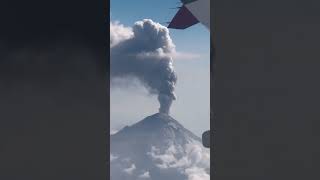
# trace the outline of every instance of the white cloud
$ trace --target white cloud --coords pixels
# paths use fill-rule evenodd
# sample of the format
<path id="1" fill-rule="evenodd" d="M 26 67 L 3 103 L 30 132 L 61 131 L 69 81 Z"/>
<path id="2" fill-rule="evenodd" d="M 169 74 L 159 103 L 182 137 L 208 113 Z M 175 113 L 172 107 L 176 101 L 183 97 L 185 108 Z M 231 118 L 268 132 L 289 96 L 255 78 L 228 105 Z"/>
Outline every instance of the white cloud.
<path id="1" fill-rule="evenodd" d="M 152 147 L 150 152 L 147 153 L 152 162 L 155 166 L 159 168 L 156 172 L 164 173 L 177 171 L 175 172 L 184 176 L 186 180 L 210 180 L 210 151 L 202 147 L 200 143 L 194 142 L 188 144 L 184 146 L 178 146 L 172 145 L 165 149 L 164 152 L 161 152 L 160 148 Z M 135 164 L 131 159 L 127 158 L 119 158 L 111 154 L 114 160 L 112 163 L 120 163 L 116 169 L 122 169 L 122 173 L 124 173 L 127 178 L 141 180 L 149 179 L 152 180 L 152 175 L 149 170 L 141 169 L 137 168 Z M 151 170 L 154 171 L 155 169 Z"/>
<path id="2" fill-rule="evenodd" d="M 186 176 L 187 174 L 188 180 L 210 180 L 210 176 L 203 168 L 193 167 L 191 168 L 187 168 L 185 171 Z"/>
<path id="3" fill-rule="evenodd" d="M 136 168 L 135 164 L 131 164 L 132 165 L 128 168 L 125 168 L 123 171 L 126 173 L 131 175 L 132 173 L 133 175 L 133 172 Z"/>
<path id="4" fill-rule="evenodd" d="M 158 168 L 163 169 L 170 169 L 175 168 L 179 171 L 187 176 L 189 180 L 210 180 L 210 175 L 207 170 L 210 166 L 210 152 L 206 150 L 198 143 L 190 143 L 183 147 L 177 147 L 173 145 L 168 148 L 164 153 L 161 153 L 159 149 L 153 146 L 148 154 L 153 160 Z M 182 154 L 181 149 L 183 149 L 183 153 Z"/>
<path id="5" fill-rule="evenodd" d="M 131 27 L 127 27 L 122 24 L 121 25 L 119 21 L 112 21 L 114 22 L 110 22 L 110 47 L 112 47 L 121 42 L 127 40 L 131 38 L 133 38 L 134 34 L 133 30 Z M 194 60 L 203 57 L 199 54 L 188 52 L 177 52 L 175 48 L 175 46 L 170 38 L 165 39 L 169 42 L 168 48 L 170 49 L 171 53 L 166 53 L 166 55 L 168 55 L 174 59 L 172 60 Z M 163 28 L 161 24 L 157 23 L 153 24 L 159 29 Z M 135 24 L 142 26 L 142 21 L 139 21 Z M 168 29 L 165 30 L 169 31 Z"/>
<path id="6" fill-rule="evenodd" d="M 146 171 L 140 175 L 139 176 L 140 179 L 149 179 L 150 178 L 150 174 L 149 171 Z"/>
<path id="7" fill-rule="evenodd" d="M 110 154 L 110 160 L 111 162 L 119 158 L 117 157 L 119 156 L 116 156 L 112 154 Z"/>
<path id="8" fill-rule="evenodd" d="M 117 21 L 113 21 L 115 22 L 110 22 L 110 46 L 112 47 L 117 44 L 125 40 L 130 39 L 133 35 L 132 29 L 130 27 L 126 27 L 121 24 Z"/>

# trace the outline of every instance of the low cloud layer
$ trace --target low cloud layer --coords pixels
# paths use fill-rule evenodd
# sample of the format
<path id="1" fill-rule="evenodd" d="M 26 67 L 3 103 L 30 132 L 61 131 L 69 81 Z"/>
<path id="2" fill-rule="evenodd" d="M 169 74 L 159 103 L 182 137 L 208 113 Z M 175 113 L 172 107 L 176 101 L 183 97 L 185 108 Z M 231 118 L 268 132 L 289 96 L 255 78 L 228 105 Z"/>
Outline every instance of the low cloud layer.
<path id="1" fill-rule="evenodd" d="M 148 89 L 149 93 L 157 95 L 160 105 L 160 112 L 168 114 L 173 100 L 176 98 L 174 91 L 177 80 L 177 76 L 174 70 L 172 60 L 172 56 L 175 52 L 175 46 L 172 41 L 169 34 L 169 30 L 165 27 L 148 19 L 136 22 L 133 27 L 125 27 L 117 22 L 110 23 L 110 44 L 111 48 L 110 51 L 111 77 L 113 82 L 116 79 L 129 79 L 127 80 L 137 79 Z"/>
<path id="2" fill-rule="evenodd" d="M 124 157 L 120 157 L 112 155 L 109 157 L 112 157 L 111 162 L 111 167 L 113 170 L 112 176 L 114 180 L 118 178 L 127 179 L 136 179 L 141 180 L 145 179 L 156 180 L 164 178 L 170 177 L 177 180 L 210 180 L 210 154 L 209 150 L 203 148 L 200 143 L 196 142 L 191 142 L 184 146 L 176 145 L 172 145 L 166 148 L 152 146 L 149 152 L 146 153 L 145 159 L 136 159 L 139 163 L 138 167 L 135 163 L 135 160 Z M 148 167 L 144 166 L 149 163 Z M 122 172 L 118 170 L 122 168 Z M 116 169 L 117 171 L 113 171 Z"/>
<path id="3" fill-rule="evenodd" d="M 164 170 L 175 169 L 179 172 L 187 177 L 187 180 L 210 180 L 210 169 L 209 171 L 210 163 L 210 153 L 203 148 L 199 143 L 190 143 L 183 147 L 178 147 L 173 145 L 168 148 L 165 152 L 161 153 L 160 150 L 153 146 L 148 154 L 156 164 L 157 167 Z"/>

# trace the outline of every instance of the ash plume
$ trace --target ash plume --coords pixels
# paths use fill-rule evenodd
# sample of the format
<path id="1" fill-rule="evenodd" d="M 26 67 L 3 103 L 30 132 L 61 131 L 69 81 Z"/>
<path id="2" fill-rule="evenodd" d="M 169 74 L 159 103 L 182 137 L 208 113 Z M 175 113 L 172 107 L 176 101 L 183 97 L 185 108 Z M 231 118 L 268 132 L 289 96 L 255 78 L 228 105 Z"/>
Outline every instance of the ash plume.
<path id="1" fill-rule="evenodd" d="M 169 114 L 170 107 L 172 103 L 176 98 L 174 93 L 175 85 L 177 81 L 177 77 L 173 67 L 171 55 L 175 52 L 175 47 L 169 35 L 169 30 L 165 27 L 148 19 L 136 22 L 132 28 L 125 27 L 117 22 L 110 23 L 110 63 L 111 67 L 110 69 L 111 79 L 115 79 L 119 78 L 124 79 L 128 79 L 137 78 L 148 90 L 152 94 L 158 95 L 158 100 L 160 104 L 159 112 Z"/>

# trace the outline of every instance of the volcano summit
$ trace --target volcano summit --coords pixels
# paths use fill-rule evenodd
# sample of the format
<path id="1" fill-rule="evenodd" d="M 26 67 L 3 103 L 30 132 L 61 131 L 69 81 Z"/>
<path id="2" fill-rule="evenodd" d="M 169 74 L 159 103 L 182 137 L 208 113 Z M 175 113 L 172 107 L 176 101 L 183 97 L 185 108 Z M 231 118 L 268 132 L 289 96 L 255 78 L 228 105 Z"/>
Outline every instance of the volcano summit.
<path id="1" fill-rule="evenodd" d="M 147 117 L 141 121 L 131 126 L 126 127 L 110 137 L 110 166 L 111 180 L 138 180 L 143 179 L 162 180 L 166 179 L 183 180 L 210 180 L 210 151 L 202 147 L 201 139 L 185 128 L 177 121 L 165 113 L 158 113 L 151 116 Z"/>

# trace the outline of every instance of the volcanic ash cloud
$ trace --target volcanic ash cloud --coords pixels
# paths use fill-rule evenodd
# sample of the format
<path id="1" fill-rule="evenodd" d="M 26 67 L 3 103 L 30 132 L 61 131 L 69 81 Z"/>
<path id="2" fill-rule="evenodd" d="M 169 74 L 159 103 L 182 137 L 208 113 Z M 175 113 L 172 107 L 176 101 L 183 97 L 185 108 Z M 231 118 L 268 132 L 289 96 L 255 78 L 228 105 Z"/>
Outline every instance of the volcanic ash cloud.
<path id="1" fill-rule="evenodd" d="M 172 59 L 171 55 L 175 53 L 175 46 L 170 38 L 169 31 L 166 27 L 149 19 L 147 19 L 136 22 L 133 27 L 125 27 L 117 22 L 110 22 L 110 63 L 111 79 L 128 79 L 137 78 L 149 91 L 152 94 L 158 95 L 158 99 L 160 104 L 159 112 L 169 114 L 169 112 L 172 101 L 176 99 L 174 92 L 175 86 L 177 81 L 177 77 L 173 67 Z"/>

